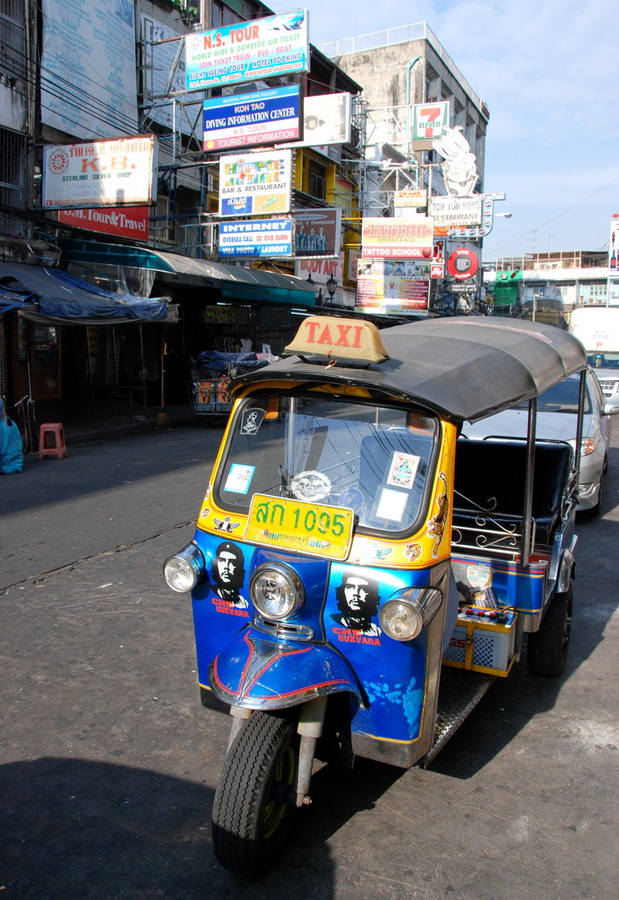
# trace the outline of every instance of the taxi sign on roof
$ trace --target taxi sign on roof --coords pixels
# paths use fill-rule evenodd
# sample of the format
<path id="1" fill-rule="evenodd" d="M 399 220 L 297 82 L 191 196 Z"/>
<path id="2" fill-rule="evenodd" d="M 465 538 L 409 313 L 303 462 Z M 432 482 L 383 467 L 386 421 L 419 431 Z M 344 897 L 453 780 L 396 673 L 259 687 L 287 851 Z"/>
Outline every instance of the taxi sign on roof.
<path id="1" fill-rule="evenodd" d="M 373 323 L 352 319 L 327 316 L 310 316 L 303 321 L 293 340 L 285 349 L 285 353 L 294 354 L 314 362 L 331 362 L 335 364 L 341 360 L 350 365 L 355 362 L 367 364 L 383 362 L 389 358 L 376 327 Z"/>

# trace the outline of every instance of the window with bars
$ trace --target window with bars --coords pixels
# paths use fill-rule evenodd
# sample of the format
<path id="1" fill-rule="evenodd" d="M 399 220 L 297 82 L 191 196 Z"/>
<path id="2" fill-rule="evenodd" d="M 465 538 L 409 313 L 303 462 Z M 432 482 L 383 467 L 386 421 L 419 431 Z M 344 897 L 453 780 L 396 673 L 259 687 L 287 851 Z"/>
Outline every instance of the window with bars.
<path id="1" fill-rule="evenodd" d="M 326 168 L 313 160 L 310 160 L 308 174 L 309 176 L 308 193 L 312 196 L 318 199 L 326 199 Z"/>
<path id="2" fill-rule="evenodd" d="M 26 153 L 26 136 L 0 128 L 0 202 L 4 204 L 18 208 L 23 208 L 24 199 Z"/>
<path id="3" fill-rule="evenodd" d="M 24 18 L 24 4 L 15 0 L 4 0 L 0 14 L 0 72 L 5 80 L 19 78 L 23 79 L 26 75 L 26 52 Z"/>

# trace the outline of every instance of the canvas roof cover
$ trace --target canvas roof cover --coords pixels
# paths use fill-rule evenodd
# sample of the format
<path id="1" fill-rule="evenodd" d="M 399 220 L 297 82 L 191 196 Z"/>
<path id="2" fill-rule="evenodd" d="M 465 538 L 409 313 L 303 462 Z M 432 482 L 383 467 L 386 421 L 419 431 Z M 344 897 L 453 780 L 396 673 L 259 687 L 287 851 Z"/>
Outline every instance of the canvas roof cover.
<path id="1" fill-rule="evenodd" d="M 164 299 L 143 299 L 132 295 L 111 293 L 77 278 L 57 268 L 31 264 L 0 262 L 0 313 L 16 308 L 29 318 L 55 320 L 62 324 L 121 324 L 131 322 L 158 321 L 174 321 L 174 317 L 169 318 L 169 307 Z"/>
<path id="2" fill-rule="evenodd" d="M 443 319 L 431 319 L 380 330 L 380 336 L 391 359 L 361 368 L 309 363 L 295 356 L 234 380 L 232 389 L 236 391 L 243 385 L 270 380 L 312 381 L 335 385 L 357 385 L 409 401 L 438 412 L 454 421 L 475 421 L 535 396 L 567 376 L 586 367 L 586 357 L 581 344 L 568 333 L 558 328 L 524 320 L 498 320 L 488 317 L 452 317 Z"/>
<path id="3" fill-rule="evenodd" d="M 163 283 L 217 287 L 224 299 L 246 300 L 252 302 L 266 301 L 307 307 L 315 305 L 315 289 L 306 281 L 293 275 L 185 256 L 181 254 L 141 247 L 74 239 L 62 239 L 60 243 L 64 259 L 81 263 L 142 268 L 158 272 Z"/>

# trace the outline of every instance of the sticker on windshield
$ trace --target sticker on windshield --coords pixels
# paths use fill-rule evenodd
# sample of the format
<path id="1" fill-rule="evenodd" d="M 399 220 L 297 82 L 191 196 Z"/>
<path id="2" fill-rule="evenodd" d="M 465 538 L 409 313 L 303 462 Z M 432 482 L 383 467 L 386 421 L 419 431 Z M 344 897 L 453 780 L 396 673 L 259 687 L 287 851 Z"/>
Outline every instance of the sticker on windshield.
<path id="1" fill-rule="evenodd" d="M 245 435 L 253 435 L 257 433 L 264 419 L 266 413 L 265 409 L 257 408 L 246 409 L 242 414 L 240 429 L 240 434 Z"/>
<path id="2" fill-rule="evenodd" d="M 387 483 L 389 486 L 410 489 L 412 488 L 420 459 L 417 455 L 396 451 L 393 456 L 387 478 Z"/>
<path id="3" fill-rule="evenodd" d="M 398 522 L 402 521 L 408 498 L 407 494 L 402 492 L 383 488 L 381 491 L 375 512 L 372 517 Z"/>
<path id="4" fill-rule="evenodd" d="M 256 467 L 252 465 L 247 465 L 232 463 L 223 490 L 231 492 L 245 494 L 247 493 Z"/>

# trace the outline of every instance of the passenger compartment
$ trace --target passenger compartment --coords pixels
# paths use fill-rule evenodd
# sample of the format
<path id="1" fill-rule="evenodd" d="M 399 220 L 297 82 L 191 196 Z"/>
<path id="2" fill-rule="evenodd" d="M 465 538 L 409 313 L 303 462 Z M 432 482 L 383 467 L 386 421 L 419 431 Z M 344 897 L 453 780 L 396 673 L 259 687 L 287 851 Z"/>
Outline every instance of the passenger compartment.
<path id="1" fill-rule="evenodd" d="M 452 539 L 454 548 L 459 551 L 469 550 L 489 556 L 497 555 L 514 559 L 519 551 L 523 525 L 527 447 L 525 442 L 513 441 L 479 441 L 460 438 L 457 443 L 455 471 L 455 489 Z M 565 513 L 564 505 L 569 501 L 568 487 L 572 470 L 572 447 L 565 442 L 536 442 L 532 506 L 532 524 L 535 545 L 549 547 Z"/>

